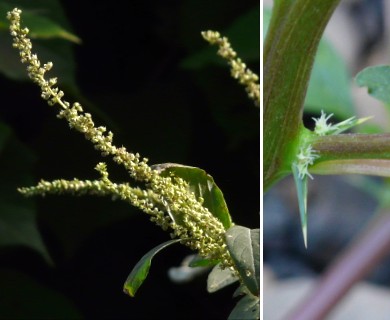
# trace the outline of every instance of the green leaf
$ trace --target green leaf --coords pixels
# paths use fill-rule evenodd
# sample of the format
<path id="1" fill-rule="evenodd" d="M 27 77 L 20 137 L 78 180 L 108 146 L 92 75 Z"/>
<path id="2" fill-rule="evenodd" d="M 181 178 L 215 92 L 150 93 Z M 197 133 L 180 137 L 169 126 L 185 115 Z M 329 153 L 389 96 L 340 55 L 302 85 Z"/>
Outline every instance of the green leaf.
<path id="1" fill-rule="evenodd" d="M 355 79 L 358 86 L 361 87 L 367 87 L 368 93 L 375 98 L 389 105 L 390 105 L 390 66 L 386 65 L 380 65 L 378 66 L 368 67 L 358 73 Z"/>
<path id="2" fill-rule="evenodd" d="M 219 30 L 222 36 L 228 37 L 233 47 L 238 52 L 238 56 L 245 62 L 255 62 L 259 60 L 260 36 L 259 31 L 260 11 L 258 7 L 256 7 L 240 17 L 235 21 L 233 23 L 230 27 L 223 31 Z M 209 46 L 182 61 L 181 66 L 188 69 L 195 69 L 203 67 L 209 64 L 221 65 L 225 65 L 226 63 L 221 57 L 217 56 L 215 47 L 211 47 Z M 250 36 L 243 36 L 243 34 L 248 35 L 248 31 L 250 31 Z"/>
<path id="3" fill-rule="evenodd" d="M 228 320 L 255 320 L 260 319 L 260 302 L 259 297 L 253 296 L 249 294 L 241 298 L 231 313 L 228 318 Z"/>
<path id="4" fill-rule="evenodd" d="M 35 161 L 35 157 L 30 150 L 25 147 L 21 142 L 16 139 L 9 127 L 0 122 L 0 168 L 4 169 L 0 171 L 0 246 L 25 246 L 37 251 L 43 256 L 48 263 L 53 263 L 44 244 L 36 222 L 36 210 L 32 199 L 26 199 L 17 192 L 17 188 L 24 185 L 32 184 L 32 177 L 31 173 L 32 167 Z M 6 169 L 3 168 L 13 168 L 12 170 Z"/>
<path id="5" fill-rule="evenodd" d="M 0 246 L 24 246 L 32 248 L 39 252 L 48 260 L 50 259 L 47 252 L 38 229 L 35 216 L 35 209 L 15 203 L 9 203 L 0 199 Z"/>
<path id="6" fill-rule="evenodd" d="M 195 256 L 195 257 L 189 264 L 190 267 L 201 267 L 214 266 L 219 263 L 219 260 L 211 259 L 207 259 L 203 258 L 198 255 Z"/>
<path id="7" fill-rule="evenodd" d="M 203 206 L 207 208 L 213 215 L 221 221 L 226 230 L 232 226 L 232 221 L 225 201 L 222 192 L 215 183 L 212 177 L 203 170 L 199 168 L 170 163 L 152 165 L 152 169 L 159 171 L 162 176 L 166 176 L 174 175 L 183 179 L 189 184 L 189 190 L 194 193 L 196 197 L 202 197 L 204 200 Z"/>
<path id="8" fill-rule="evenodd" d="M 260 288 L 260 244 L 259 229 L 252 230 L 248 228 L 236 225 L 230 228 L 225 234 L 226 242 L 229 252 L 235 264 L 243 282 L 252 294 L 258 296 Z"/>
<path id="9" fill-rule="evenodd" d="M 151 261 L 154 256 L 160 251 L 166 247 L 174 243 L 180 242 L 182 239 L 174 239 L 176 240 L 171 240 L 163 243 L 149 251 L 148 253 L 143 256 L 133 269 L 126 280 L 124 286 L 124 292 L 130 296 L 134 297 L 136 292 L 142 284 L 146 278 L 148 274 L 151 265 Z"/>
<path id="10" fill-rule="evenodd" d="M 292 168 L 292 170 L 296 187 L 297 191 L 298 201 L 301 221 L 301 225 L 303 236 L 305 246 L 307 249 L 307 176 L 304 176 L 303 180 L 299 176 L 298 168 L 293 163 Z"/>
<path id="11" fill-rule="evenodd" d="M 44 15 L 44 11 L 40 10 L 23 10 L 23 24 L 29 28 L 30 32 L 30 36 L 33 38 L 51 39 L 52 38 L 60 38 L 76 43 L 81 43 L 81 40 L 77 36 L 66 30 L 60 25 Z M 9 22 L 6 18 L 6 14 L 2 14 L 11 11 L 15 5 L 4 2 L 0 2 L 0 13 L 2 13 L 0 16 L 0 30 L 8 30 Z"/>
<path id="12" fill-rule="evenodd" d="M 27 0 L 1 0 L 1 4 L 2 2 L 12 9 L 15 7 L 17 7 L 23 10 L 23 12 L 30 11 L 43 16 L 49 17 L 53 21 L 55 21 L 69 31 L 71 29 L 68 21 L 67 16 L 63 9 L 62 4 L 60 0 L 33 0 L 35 1 Z"/>
<path id="13" fill-rule="evenodd" d="M 250 294 L 249 290 L 248 289 L 245 285 L 240 285 L 235 291 L 233 294 L 233 298 L 245 295 Z"/>
<path id="14" fill-rule="evenodd" d="M 12 39 L 9 33 L 8 28 L 9 23 L 6 17 L 6 12 L 17 6 L 23 10 L 22 17 L 22 27 L 28 27 L 31 31 L 30 35 L 37 39 L 33 43 L 33 52 L 37 53 L 42 63 L 53 60 L 54 66 L 52 73 L 58 77 L 60 85 L 64 86 L 66 90 L 75 94 L 78 92 L 75 77 L 75 69 L 70 41 L 77 42 L 80 40 L 70 32 L 67 21 L 59 1 L 53 0 L 27 1 L 18 0 L 16 1 L 0 1 L 0 41 L 2 44 L 0 47 L 0 72 L 11 79 L 18 80 L 27 80 L 28 76 L 25 70 L 25 66 L 21 64 L 18 52 L 12 46 Z"/>
<path id="15" fill-rule="evenodd" d="M 260 283 L 260 229 L 252 229 L 251 232 L 251 241 L 254 257 L 255 271 L 255 275 L 256 281 L 259 285 Z"/>
<path id="16" fill-rule="evenodd" d="M 25 25 L 29 27 L 31 38 L 42 39 L 48 39 L 61 38 L 77 44 L 81 44 L 81 39 L 75 35 L 70 32 L 66 30 L 47 17 L 38 15 L 33 12 L 29 11 L 25 11 L 23 14 L 23 20 Z"/>
<path id="17" fill-rule="evenodd" d="M 217 291 L 237 281 L 238 279 L 230 269 L 222 269 L 220 268 L 220 264 L 217 264 L 212 270 L 209 274 L 208 276 L 207 283 L 207 289 L 209 293 L 212 293 Z"/>

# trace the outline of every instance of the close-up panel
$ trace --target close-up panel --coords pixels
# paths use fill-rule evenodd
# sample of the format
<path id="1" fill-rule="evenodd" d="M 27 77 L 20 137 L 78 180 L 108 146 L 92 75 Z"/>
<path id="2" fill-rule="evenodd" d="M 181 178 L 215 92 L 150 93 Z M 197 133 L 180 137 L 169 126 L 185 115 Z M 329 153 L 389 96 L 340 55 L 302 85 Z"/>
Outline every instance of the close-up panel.
<path id="1" fill-rule="evenodd" d="M 262 4 L 263 11 L 262 22 L 263 73 L 262 78 L 262 164 L 263 194 L 262 231 L 263 235 L 262 310 L 264 320 L 310 320 L 389 319 L 390 315 L 390 185 L 390 57 L 390 6 L 388 1 L 341 0 L 315 0 L 271 1 L 265 0 Z"/>

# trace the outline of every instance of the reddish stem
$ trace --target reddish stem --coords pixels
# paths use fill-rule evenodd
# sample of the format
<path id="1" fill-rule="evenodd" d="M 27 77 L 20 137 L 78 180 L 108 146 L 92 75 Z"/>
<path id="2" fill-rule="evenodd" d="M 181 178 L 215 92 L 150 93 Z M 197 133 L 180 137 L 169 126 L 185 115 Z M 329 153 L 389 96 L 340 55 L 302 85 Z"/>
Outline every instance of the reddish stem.
<path id="1" fill-rule="evenodd" d="M 390 136 L 389 132 L 384 134 L 343 134 L 317 137 L 313 140 L 312 145 L 313 149 L 319 153 L 321 157 L 316 163 L 321 161 L 347 159 L 390 159 Z"/>
<path id="2" fill-rule="evenodd" d="M 314 288 L 306 298 L 287 318 L 289 320 L 315 320 L 323 319 L 343 297 L 351 287 L 365 276 L 390 251 L 390 212 L 387 211 L 376 215 L 372 222 L 366 229 L 341 255 L 330 267 L 325 273 Z"/>

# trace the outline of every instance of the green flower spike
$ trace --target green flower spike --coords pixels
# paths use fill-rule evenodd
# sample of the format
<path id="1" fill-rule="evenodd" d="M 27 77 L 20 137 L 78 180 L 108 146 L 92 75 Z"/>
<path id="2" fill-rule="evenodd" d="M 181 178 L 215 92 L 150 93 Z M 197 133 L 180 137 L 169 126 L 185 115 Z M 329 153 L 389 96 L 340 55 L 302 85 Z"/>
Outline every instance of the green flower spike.
<path id="1" fill-rule="evenodd" d="M 115 199 L 120 199 L 126 201 L 150 215 L 150 219 L 165 230 L 172 230 L 171 236 L 181 239 L 181 243 L 198 252 L 200 256 L 221 261 L 222 265 L 233 270 L 234 264 L 227 249 L 224 238 L 225 230 L 223 225 L 207 208 L 202 205 L 203 200 L 190 191 L 188 183 L 179 177 L 174 176 L 162 177 L 157 170 L 153 170 L 147 163 L 149 159 L 141 158 L 139 154 L 130 153 L 123 147 L 116 147 L 113 143 L 113 132 L 108 132 L 104 126 L 96 127 L 91 115 L 85 112 L 80 104 L 76 102 L 72 104 L 63 99 L 65 93 L 57 87 L 57 78 L 46 79 L 46 73 L 52 69 L 54 63 L 50 62 L 42 65 L 36 54 L 32 54 L 32 44 L 28 36 L 29 32 L 28 28 L 21 28 L 20 21 L 21 10 L 16 8 L 12 11 L 7 13 L 7 17 L 10 21 L 10 32 L 13 39 L 13 47 L 19 50 L 21 62 L 27 64 L 27 71 L 29 76 L 41 89 L 41 96 L 51 106 L 59 106 L 58 117 L 66 120 L 71 128 L 83 134 L 103 156 L 111 156 L 116 163 L 124 166 L 131 178 L 141 183 L 145 189 L 131 187 L 128 183 L 118 184 L 110 181 L 105 163 L 101 163 L 95 168 L 101 175 L 101 179 L 93 181 L 85 180 L 56 180 L 51 182 L 41 181 L 37 186 L 19 189 L 20 192 L 28 196 L 37 195 L 69 193 L 81 195 L 81 194 L 108 195 Z"/>
<path id="2" fill-rule="evenodd" d="M 215 44 L 219 47 L 218 54 L 227 61 L 231 68 L 231 76 L 239 81 L 240 84 L 244 85 L 249 97 L 254 101 L 256 106 L 260 106 L 260 90 L 259 77 L 248 68 L 245 63 L 243 63 L 241 59 L 237 57 L 237 53 L 232 49 L 231 45 L 226 37 L 221 37 L 219 32 L 209 30 L 201 33 L 204 39 L 211 44 Z"/>

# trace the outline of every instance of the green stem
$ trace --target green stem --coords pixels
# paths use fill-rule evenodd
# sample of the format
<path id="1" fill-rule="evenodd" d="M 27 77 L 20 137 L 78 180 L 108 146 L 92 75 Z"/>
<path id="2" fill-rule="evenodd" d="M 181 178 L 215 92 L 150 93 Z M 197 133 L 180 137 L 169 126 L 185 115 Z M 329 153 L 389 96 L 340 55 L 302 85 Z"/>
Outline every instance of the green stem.
<path id="1" fill-rule="evenodd" d="M 275 7 L 265 44 L 264 67 L 264 91 L 263 98 L 264 114 L 263 118 L 264 128 L 264 156 L 263 160 L 264 176 L 264 186 L 265 190 L 275 182 L 291 171 L 291 165 L 297 152 L 299 135 L 303 127 L 302 122 L 303 104 L 314 59 L 321 36 L 330 17 L 340 0 L 308 0 L 282 1 L 275 1 Z"/>
<path id="2" fill-rule="evenodd" d="M 264 54 L 264 61 L 268 61 L 268 57 L 275 49 L 275 44 L 279 42 L 280 34 L 283 29 L 284 23 L 288 14 L 292 4 L 293 4 L 293 0 L 289 0 L 281 1 L 276 0 L 273 7 L 272 11 L 272 15 L 268 29 L 265 43 Z"/>

